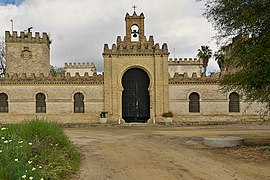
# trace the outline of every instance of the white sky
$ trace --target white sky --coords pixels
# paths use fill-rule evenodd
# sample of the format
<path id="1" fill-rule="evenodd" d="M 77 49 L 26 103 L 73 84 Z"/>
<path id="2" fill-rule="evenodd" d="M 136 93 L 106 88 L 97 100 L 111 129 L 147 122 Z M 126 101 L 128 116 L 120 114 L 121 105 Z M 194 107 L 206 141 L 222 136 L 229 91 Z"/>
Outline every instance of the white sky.
<path id="1" fill-rule="evenodd" d="M 125 13 L 133 14 L 132 6 L 135 4 L 138 8 L 136 10 L 137 14 L 144 13 L 145 17 L 145 33 L 148 39 L 149 35 L 153 35 L 155 42 L 160 44 L 167 43 L 172 57 L 174 56 L 173 50 L 175 47 L 175 58 L 196 57 L 198 48 L 202 45 L 209 45 L 213 52 L 216 50 L 216 45 L 213 39 L 215 32 L 211 26 L 202 15 L 204 8 L 203 4 L 195 0 L 111 0 L 25 0 L 19 5 L 0 5 L 0 36 L 4 36 L 6 30 L 11 31 L 11 18 L 14 22 L 14 31 L 22 31 L 33 25 L 33 32 L 47 32 L 51 37 L 53 41 L 51 45 L 51 64 L 59 67 L 63 67 L 65 62 L 94 62 L 99 71 L 103 71 L 103 62 L 102 53 L 104 44 L 108 43 L 110 47 L 115 42 L 118 35 L 125 36 Z M 214 71 L 218 69 L 214 60 L 210 60 L 209 66 L 209 70 Z"/>

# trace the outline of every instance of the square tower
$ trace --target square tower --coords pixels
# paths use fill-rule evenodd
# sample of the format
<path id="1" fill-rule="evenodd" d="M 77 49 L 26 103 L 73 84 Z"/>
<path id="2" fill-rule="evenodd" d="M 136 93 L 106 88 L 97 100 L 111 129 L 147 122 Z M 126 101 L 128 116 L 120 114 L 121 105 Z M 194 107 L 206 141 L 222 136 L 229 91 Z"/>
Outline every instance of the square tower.
<path id="1" fill-rule="evenodd" d="M 111 120 L 121 119 L 127 122 L 151 122 L 155 122 L 155 117 L 157 117 L 157 121 L 161 117 L 163 113 L 168 111 L 168 58 L 169 54 L 167 44 L 165 43 L 160 47 L 159 43 L 154 44 L 154 39 L 151 35 L 147 41 L 144 32 L 144 16 L 142 12 L 138 17 L 135 11 L 131 17 L 127 12 L 125 19 L 126 23 L 126 34 L 123 40 L 118 36 L 115 45 L 114 43 L 110 49 L 107 43 L 104 46 L 103 56 L 104 60 L 104 110 L 109 112 L 109 114 L 114 118 Z"/>
<path id="2" fill-rule="evenodd" d="M 50 72 L 50 44 L 51 42 L 47 34 L 48 33 L 43 33 L 41 38 L 39 32 L 35 32 L 35 37 L 32 36 L 32 32 L 24 33 L 26 32 L 20 32 L 20 36 L 17 35 L 17 32 L 15 32 L 11 35 L 9 31 L 5 31 L 6 53 L 6 73 L 12 75 L 16 73 L 20 75 L 25 72 L 28 77 L 33 73 L 36 75 L 40 75 L 42 72 L 44 76 L 48 76 Z"/>

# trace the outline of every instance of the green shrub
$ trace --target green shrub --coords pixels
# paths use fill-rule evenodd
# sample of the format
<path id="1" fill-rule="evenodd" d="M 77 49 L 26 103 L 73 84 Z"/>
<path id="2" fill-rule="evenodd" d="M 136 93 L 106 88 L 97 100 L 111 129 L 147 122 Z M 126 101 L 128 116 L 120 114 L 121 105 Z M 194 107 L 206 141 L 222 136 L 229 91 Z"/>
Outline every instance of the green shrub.
<path id="1" fill-rule="evenodd" d="M 106 118 L 106 117 L 108 113 L 109 112 L 103 111 L 100 113 L 100 118 Z"/>
<path id="2" fill-rule="evenodd" d="M 31 176 L 34 179 L 62 179 L 69 174 L 74 172 L 79 168 L 80 160 L 80 155 L 77 149 L 70 141 L 58 124 L 36 119 L 35 120 L 27 121 L 20 124 L 12 125 L 2 126 L 0 130 L 0 179 L 29 179 Z"/>
<path id="3" fill-rule="evenodd" d="M 270 152 L 270 146 L 262 146 L 261 149 L 266 152 Z"/>
<path id="4" fill-rule="evenodd" d="M 175 115 L 170 111 L 166 112 L 165 112 L 161 115 L 164 117 L 173 117 Z"/>

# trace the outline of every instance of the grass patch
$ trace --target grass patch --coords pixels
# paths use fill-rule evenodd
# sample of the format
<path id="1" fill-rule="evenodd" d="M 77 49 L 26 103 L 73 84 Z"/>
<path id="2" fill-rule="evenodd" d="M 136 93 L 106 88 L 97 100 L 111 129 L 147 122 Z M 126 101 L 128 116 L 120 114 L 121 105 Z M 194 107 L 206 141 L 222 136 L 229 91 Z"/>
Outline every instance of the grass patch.
<path id="1" fill-rule="evenodd" d="M 270 153 L 270 146 L 262 146 L 261 149 L 265 152 L 266 152 Z"/>
<path id="2" fill-rule="evenodd" d="M 48 122 L 44 120 L 35 119 L 35 120 L 28 121 L 18 124 L 4 126 L 0 126 L 0 179 L 15 179 L 13 180 L 22 179 L 63 179 L 72 173 L 78 170 L 80 163 L 80 154 L 78 150 L 70 141 L 58 124 L 53 122 Z"/>

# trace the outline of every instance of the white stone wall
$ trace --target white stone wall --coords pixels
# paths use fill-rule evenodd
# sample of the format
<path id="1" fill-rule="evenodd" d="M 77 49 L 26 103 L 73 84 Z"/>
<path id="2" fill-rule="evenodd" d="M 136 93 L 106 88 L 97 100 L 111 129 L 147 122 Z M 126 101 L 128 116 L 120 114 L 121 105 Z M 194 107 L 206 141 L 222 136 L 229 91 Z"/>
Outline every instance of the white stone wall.
<path id="1" fill-rule="evenodd" d="M 171 78 L 173 78 L 175 73 L 182 74 L 187 73 L 188 77 L 192 77 L 192 74 L 195 73 L 197 74 L 197 77 L 201 77 L 201 69 L 199 65 L 169 65 L 169 74 Z"/>
<path id="2" fill-rule="evenodd" d="M 264 106 L 262 104 L 256 103 L 251 104 L 244 101 L 244 97 L 241 97 L 240 93 L 240 112 L 233 113 L 229 112 L 229 93 L 221 93 L 221 87 L 217 84 L 191 84 L 185 83 L 183 84 L 176 84 L 178 85 L 170 84 L 169 87 L 169 108 L 175 115 L 175 120 L 181 120 L 185 119 L 191 121 L 199 120 L 197 121 L 210 120 L 217 120 L 215 121 L 224 120 L 231 120 L 236 118 L 244 119 L 247 117 L 256 116 L 256 118 L 260 118 L 261 112 L 264 110 Z M 200 113 L 189 113 L 189 95 L 193 92 L 197 92 L 200 96 Z M 246 120 L 251 120 L 247 118 Z"/>
<path id="3" fill-rule="evenodd" d="M 64 84 L 55 84 L 37 85 L 33 84 L 17 85 L 14 84 L 10 85 L 1 84 L 0 93 L 4 93 L 8 94 L 9 112 L 0 114 L 0 123 L 15 123 L 38 117 L 62 123 L 99 123 L 99 113 L 104 110 L 104 100 L 103 85 Z M 229 113 L 229 93 L 222 94 L 219 84 L 183 84 L 174 85 L 170 83 L 169 88 L 169 110 L 175 113 L 174 122 L 188 121 L 223 121 L 240 120 L 245 121 L 262 119 L 261 112 L 264 109 L 262 104 L 254 103 L 251 105 L 244 101 L 244 97 L 241 98 L 239 113 Z M 200 113 L 189 113 L 189 95 L 193 92 L 197 92 L 200 96 Z M 84 97 L 85 113 L 74 113 L 73 98 L 74 94 L 78 92 L 82 93 Z M 35 97 L 37 93 L 44 93 L 46 97 L 46 113 L 36 113 L 36 104 Z"/>
<path id="4" fill-rule="evenodd" d="M 76 73 L 79 73 L 80 76 L 85 76 L 83 75 L 87 72 L 89 76 L 93 76 L 96 71 L 92 71 L 92 69 L 65 69 L 65 75 L 68 73 L 70 73 L 71 76 L 75 76 Z"/>
<path id="5" fill-rule="evenodd" d="M 0 93 L 5 93 L 8 95 L 9 111 L 8 113 L 1 113 L 0 120 L 1 123 L 5 123 L 18 122 L 28 119 L 39 117 L 57 121 L 64 123 L 97 123 L 99 120 L 99 115 L 100 111 L 103 111 L 103 85 L 36 85 L 2 85 L 0 89 Z M 78 92 L 82 93 L 84 96 L 84 101 L 85 113 L 74 113 L 73 111 L 74 109 L 73 102 L 74 104 L 73 95 Z M 41 93 L 45 94 L 46 98 L 46 113 L 36 113 L 36 104 L 35 97 L 37 93 Z"/>
<path id="6" fill-rule="evenodd" d="M 97 72 L 96 67 L 94 63 L 77 63 L 79 64 L 75 63 L 65 63 L 65 68 L 64 66 L 65 74 L 66 76 L 69 72 L 71 76 L 75 76 L 78 72 L 80 76 L 84 76 L 87 72 L 89 76 L 93 76 L 93 75 L 97 74 Z"/>

